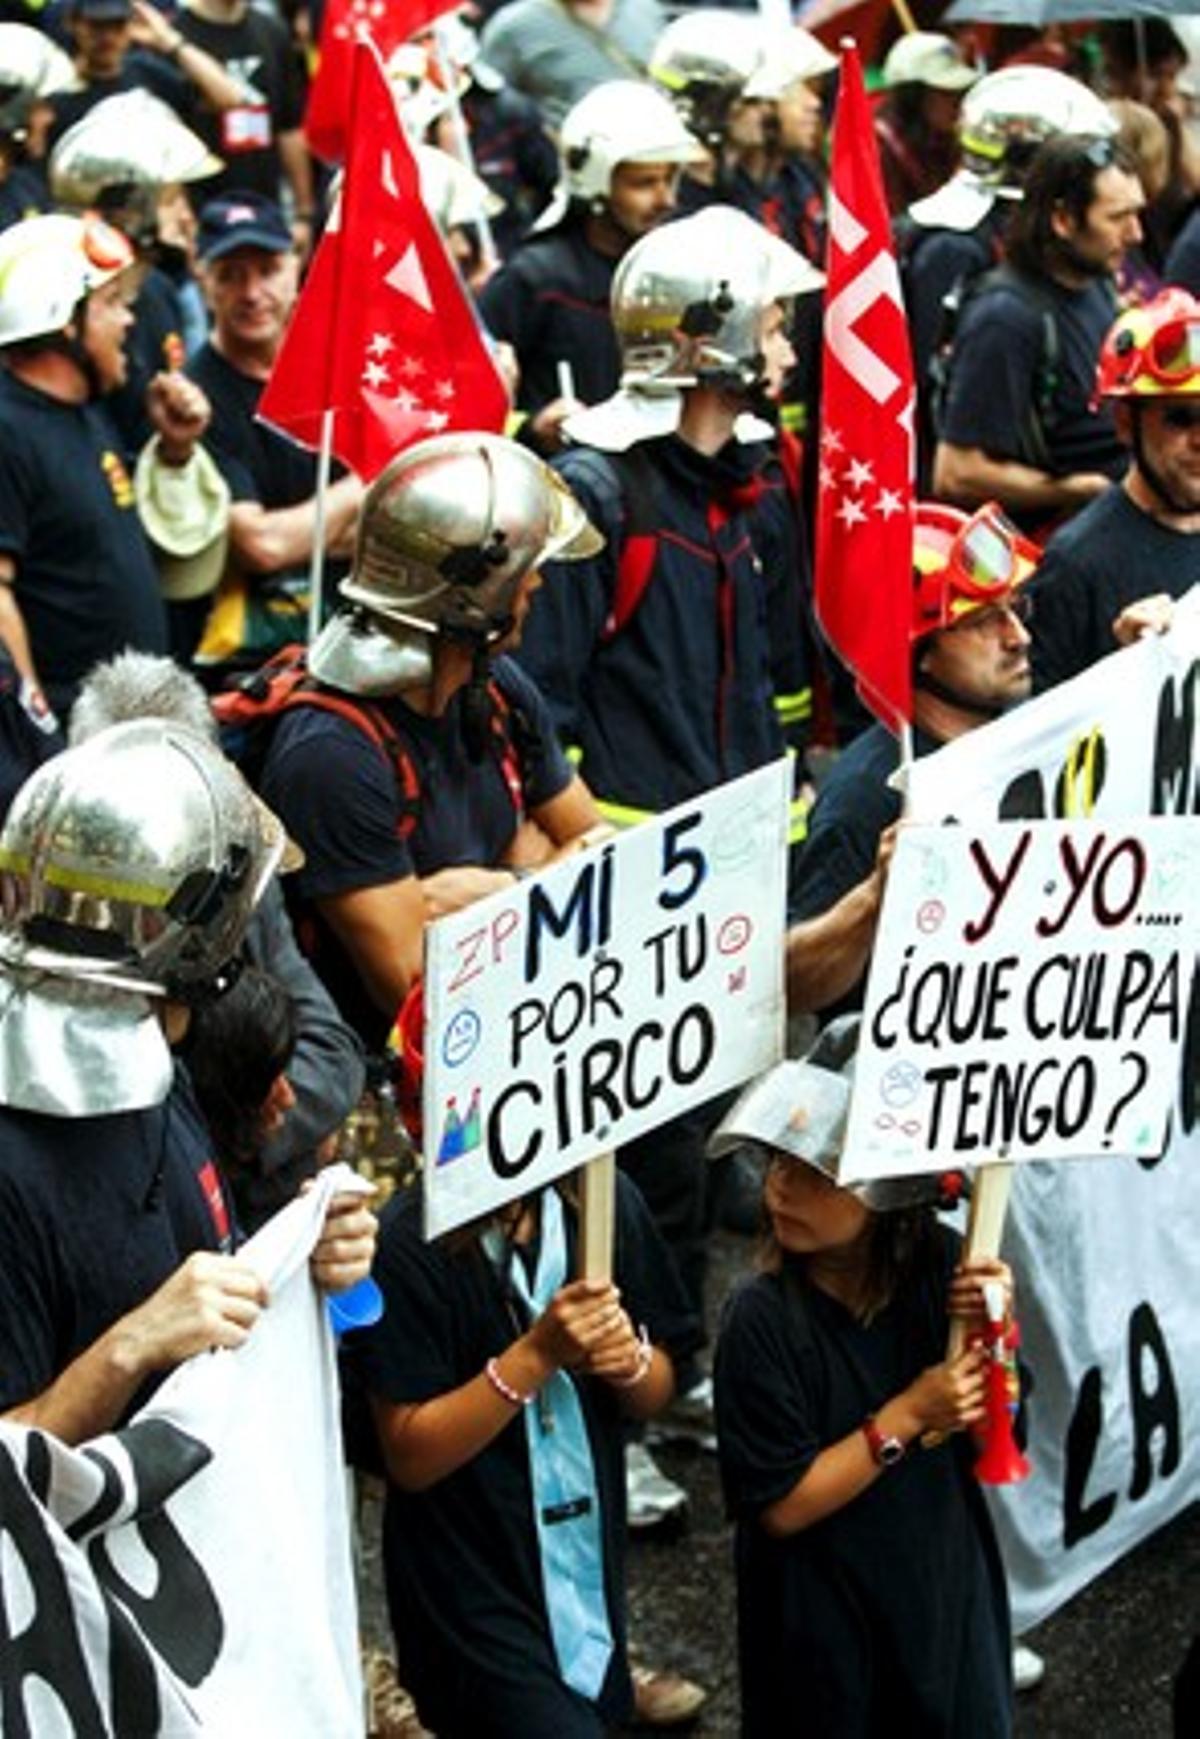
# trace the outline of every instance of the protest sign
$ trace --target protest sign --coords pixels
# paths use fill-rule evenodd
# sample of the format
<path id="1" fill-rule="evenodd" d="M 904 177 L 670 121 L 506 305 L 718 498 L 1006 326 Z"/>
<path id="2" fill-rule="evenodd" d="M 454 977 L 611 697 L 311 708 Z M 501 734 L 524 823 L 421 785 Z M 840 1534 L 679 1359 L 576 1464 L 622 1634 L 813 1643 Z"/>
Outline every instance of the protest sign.
<path id="1" fill-rule="evenodd" d="M 178 1739 L 197 1732 L 219 1739 L 319 1739 L 362 1731 L 362 1690 L 335 1363 L 325 1304 L 308 1273 L 308 1260 L 333 1189 L 358 1182 L 339 1166 L 274 1219 L 238 1253 L 267 1280 L 270 1302 L 243 1348 L 194 1357 L 176 1371 L 128 1426 L 72 1449 L 40 1430 L 0 1423 L 0 1730 L 38 1734 L 137 1735 L 137 1739 Z"/>
<path id="2" fill-rule="evenodd" d="M 426 1236 L 432 1237 L 489 1212 L 727 1089 L 779 1058 L 783 1034 L 782 953 L 790 767 L 783 760 L 721 787 L 429 927 L 426 937 L 424 1119 L 427 1141 L 424 1198 Z"/>
<path id="3" fill-rule="evenodd" d="M 1016 1632 L 1037 1624 L 1121 1555 L 1200 1497 L 1200 1318 L 1194 1306 L 1195 1251 L 1200 1248 L 1200 1096 L 1200 979 L 1195 978 L 1167 1148 L 1159 1160 L 1114 1158 L 1101 1163 L 1017 1165 L 1003 1251 L 1017 1278 L 1032 1476 L 1022 1484 L 988 1494 L 1004 1554 Z M 915 763 L 910 789 L 914 819 L 976 823 L 1003 818 L 1090 816 L 1102 821 L 1157 815 L 1200 816 L 1200 587 L 1176 605 L 1175 628 L 1103 661 L 1076 679 Z"/>
<path id="4" fill-rule="evenodd" d="M 979 1161 L 1161 1153 L 1177 1080 L 1198 931 L 1195 889 L 1200 883 L 1200 827 L 1192 820 L 1160 818 L 1127 823 L 1047 822 L 905 828 L 901 833 L 889 875 L 860 1042 L 847 1147 L 847 1180 L 944 1170 Z"/>

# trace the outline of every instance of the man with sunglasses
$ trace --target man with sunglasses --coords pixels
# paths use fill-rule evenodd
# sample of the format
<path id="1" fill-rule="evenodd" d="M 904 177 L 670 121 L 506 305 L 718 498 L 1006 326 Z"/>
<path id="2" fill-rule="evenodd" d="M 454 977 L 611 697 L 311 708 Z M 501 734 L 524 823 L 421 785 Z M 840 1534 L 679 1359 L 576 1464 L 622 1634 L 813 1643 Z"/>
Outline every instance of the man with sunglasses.
<path id="1" fill-rule="evenodd" d="M 1040 691 L 1075 675 L 1129 639 L 1168 623 L 1171 602 L 1200 581 L 1200 301 L 1183 289 L 1165 289 L 1151 304 L 1126 311 L 1113 325 L 1102 348 L 1097 374 L 1097 396 L 1111 401 L 1118 435 L 1129 451 L 1128 468 L 1121 482 L 1113 485 L 1050 541 L 1038 574 L 1036 624 L 1033 653 L 1035 685 Z"/>
<path id="2" fill-rule="evenodd" d="M 1041 535 L 1101 493 L 1122 472 L 1123 454 L 1108 407 L 1094 404 L 1093 383 L 1096 360 L 1116 309 L 1112 279 L 1128 248 L 1140 240 L 1143 194 L 1133 161 L 1112 139 L 1062 136 L 1041 145 L 1026 181 L 1024 196 L 1007 235 L 1005 274 L 978 292 L 964 312 L 953 342 L 947 396 L 933 465 L 934 492 L 969 509 L 994 497 L 1027 532 Z"/>
<path id="3" fill-rule="evenodd" d="M 914 532 L 912 642 L 914 752 L 919 756 L 992 720 L 1029 696 L 1031 683 L 1025 585 L 1036 567 L 1038 552 L 992 502 L 971 515 L 937 503 L 919 503 Z M 887 782 L 900 763 L 897 738 L 878 721 L 850 744 L 837 761 L 814 803 L 791 904 L 798 919 L 788 933 L 786 949 L 787 991 L 791 1012 L 821 1011 L 823 1018 L 861 1006 L 902 800 Z"/>

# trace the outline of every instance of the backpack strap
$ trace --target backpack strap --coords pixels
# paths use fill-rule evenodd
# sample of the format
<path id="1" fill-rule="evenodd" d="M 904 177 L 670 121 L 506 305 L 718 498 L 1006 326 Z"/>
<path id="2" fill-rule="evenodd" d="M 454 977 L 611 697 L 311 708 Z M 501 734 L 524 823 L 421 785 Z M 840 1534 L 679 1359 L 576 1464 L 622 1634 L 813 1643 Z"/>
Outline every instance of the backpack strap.
<path id="1" fill-rule="evenodd" d="M 405 840 L 415 831 L 420 811 L 420 785 L 414 761 L 407 747 L 383 710 L 366 701 L 356 701 L 345 695 L 316 687 L 297 687 L 284 697 L 278 710 L 282 712 L 307 708 L 335 715 L 347 721 L 367 736 L 383 756 L 396 777 L 399 816 L 396 831 L 398 839 Z"/>
<path id="2" fill-rule="evenodd" d="M 502 776 L 513 805 L 517 824 L 525 818 L 524 765 L 521 752 L 528 732 L 520 709 L 514 706 L 493 676 L 488 683 L 488 692 L 492 703 L 490 725 L 493 744 Z"/>
<path id="3" fill-rule="evenodd" d="M 263 667 L 240 680 L 235 687 L 216 696 L 210 705 L 220 729 L 251 729 L 277 719 L 282 713 L 304 707 L 340 716 L 368 737 L 390 766 L 396 779 L 399 811 L 396 837 L 407 840 L 417 825 L 420 803 L 420 783 L 412 757 L 384 710 L 366 701 L 317 686 L 307 669 L 306 647 L 294 643 L 278 651 Z"/>

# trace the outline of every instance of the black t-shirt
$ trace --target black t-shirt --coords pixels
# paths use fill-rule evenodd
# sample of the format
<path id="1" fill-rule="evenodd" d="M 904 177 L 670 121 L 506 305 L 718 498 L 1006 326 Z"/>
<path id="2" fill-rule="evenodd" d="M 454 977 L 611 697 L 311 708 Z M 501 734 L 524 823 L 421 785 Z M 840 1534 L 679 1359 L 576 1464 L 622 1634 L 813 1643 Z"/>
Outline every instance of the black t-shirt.
<path id="1" fill-rule="evenodd" d="M 229 1249 L 232 1243 L 228 1205 L 212 1155 L 212 1147 L 185 1073 L 180 1068 L 166 1103 L 149 1110 L 98 1117 L 56 1118 L 0 1106 L 0 1412 L 37 1394 L 119 1318 L 143 1302 L 193 1251 Z"/>
<path id="2" fill-rule="evenodd" d="M 277 202 L 280 196 L 280 161 L 278 135 L 298 129 L 303 116 L 304 92 L 300 68 L 285 26 L 278 17 L 251 6 L 236 22 L 218 23 L 183 7 L 173 16 L 177 28 L 187 40 L 211 56 L 242 87 L 245 102 L 220 114 L 204 109 L 196 117 L 195 128 L 226 167 L 216 176 L 195 185 L 193 192 L 199 205 L 226 189 L 249 189 Z"/>
<path id="3" fill-rule="evenodd" d="M 465 1466 L 419 1494 L 389 1484 L 384 1530 L 384 1568 L 400 1678 L 417 1696 L 423 1721 L 446 1739 L 509 1739 L 518 1734 L 600 1738 L 594 1708 L 564 1687 L 558 1673 L 542 1593 L 523 1417 L 517 1411 L 507 1428 Z M 476 1243 L 452 1253 L 448 1240 L 422 1242 L 419 1192 L 396 1197 L 383 1214 L 374 1273 L 387 1307 L 378 1326 L 352 1339 L 352 1355 L 368 1391 L 393 1404 L 426 1401 L 477 1377 L 490 1357 L 501 1354 L 528 1325 L 522 1305 L 510 1303 L 489 1260 Z M 617 1397 L 609 1385 L 584 1379 L 577 1382 L 589 1433 L 601 1505 L 608 1607 L 616 1649 L 598 1705 L 609 1722 L 627 1716 L 629 1695 L 625 1659 L 623 1431 Z M 696 1346 L 695 1328 L 665 1249 L 636 1188 L 618 1173 L 614 1277 L 631 1318 L 677 1357 Z M 568 1212 L 568 1273 L 574 1273 L 573 1216 Z"/>
<path id="4" fill-rule="evenodd" d="M 1045 390 L 1045 324 L 1042 306 L 1019 289 L 1003 283 L 982 288 L 963 309 L 955 338 L 941 438 L 954 446 L 981 449 L 994 459 L 1034 463 L 1025 432 L 1031 410 Z M 1073 292 L 1042 278 L 1039 285 L 1052 308 L 1059 352 L 1054 371 L 1053 414 L 1042 426 L 1054 476 L 1100 471 L 1116 479 L 1123 473 L 1127 456 L 1116 435 L 1110 407 L 1106 402 L 1092 409 L 1096 365 L 1101 346 L 1116 312 L 1110 284 L 1103 280 Z M 1031 530 L 1047 516 L 1024 516 Z"/>
<path id="5" fill-rule="evenodd" d="M 290 507 L 309 499 L 316 493 L 318 457 L 254 418 L 266 383 L 236 370 L 209 341 L 189 361 L 186 372 L 203 389 L 212 405 L 212 419 L 205 441 L 229 486 L 232 502 L 257 502 L 267 509 Z M 335 464 L 332 475 L 344 475 L 344 468 Z"/>
<path id="6" fill-rule="evenodd" d="M 383 754 L 355 724 L 309 707 L 285 713 L 274 729 L 262 776 L 262 793 L 305 853 L 305 865 L 291 878 L 290 896 L 311 916 L 312 901 L 460 865 L 498 865 L 511 842 L 519 819 L 508 777 L 518 774 L 524 808 L 533 812 L 566 789 L 573 774 L 555 738 L 543 700 L 529 679 L 508 659 L 498 659 L 491 674 L 508 704 L 504 732 L 493 737 L 480 764 L 471 761 L 463 736 L 461 690 L 440 719 L 417 714 L 398 699 L 378 703 L 410 753 L 419 791 L 416 825 L 406 839 L 400 837 L 400 789 L 395 771 Z M 371 1004 L 348 957 L 318 919 L 315 963 L 346 1020 L 370 1043 L 381 1042 L 391 1022 Z"/>
<path id="7" fill-rule="evenodd" d="M 1127 605 L 1154 593 L 1165 592 L 1178 599 L 1200 581 L 1200 534 L 1174 531 L 1136 506 L 1123 487 L 1118 484 L 1094 500 L 1050 539 L 1030 590 L 1034 605 L 1031 623 L 1034 684 L 1038 692 L 1074 676 L 1117 649 L 1111 623 Z"/>
<path id="8" fill-rule="evenodd" d="M 865 1325 L 834 1299 L 806 1281 L 802 1266 L 786 1259 L 783 1273 L 759 1275 L 733 1294 L 718 1339 L 714 1378 L 722 1480 L 735 1527 L 744 1739 L 774 1739 L 801 1718 L 804 1730 L 825 1739 L 861 1739 L 887 1733 L 946 1739 L 1005 1739 L 1011 1730 L 1008 1615 L 1003 1575 L 989 1521 L 963 1438 L 915 1450 L 849 1503 L 814 1525 L 785 1539 L 773 1539 L 761 1525 L 762 1511 L 789 1493 L 821 1451 L 860 1428 L 862 1421 L 945 1355 L 946 1289 L 958 1241 L 944 1231 L 943 1269 L 916 1284 Z"/>
<path id="9" fill-rule="evenodd" d="M 0 549 L 16 563 L 15 594 L 29 632 L 35 661 L 54 710 L 68 709 L 83 677 L 93 665 L 127 647 L 156 654 L 167 651 L 166 627 L 157 574 L 136 508 L 132 480 L 122 456 L 122 443 L 105 409 L 99 403 L 66 404 L 20 382 L 6 371 L 0 371 Z"/>
<path id="10" fill-rule="evenodd" d="M 48 137 L 48 148 L 52 147 L 66 130 L 105 98 L 135 89 L 145 89 L 169 105 L 184 123 L 195 130 L 200 116 L 201 97 L 195 86 L 162 55 L 136 48 L 129 49 L 118 75 L 110 80 L 91 79 L 80 89 L 56 93 L 47 99 L 54 116 Z"/>

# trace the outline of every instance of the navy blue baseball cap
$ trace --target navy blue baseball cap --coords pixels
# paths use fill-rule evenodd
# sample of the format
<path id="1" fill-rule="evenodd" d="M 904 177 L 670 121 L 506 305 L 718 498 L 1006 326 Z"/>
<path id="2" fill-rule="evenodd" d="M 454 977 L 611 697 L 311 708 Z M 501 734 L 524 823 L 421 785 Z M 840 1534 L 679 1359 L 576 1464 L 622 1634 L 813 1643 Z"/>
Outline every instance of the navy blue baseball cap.
<path id="1" fill-rule="evenodd" d="M 271 252 L 286 252 L 293 248 L 293 238 L 281 208 L 274 202 L 251 190 L 231 190 L 205 203 L 199 215 L 197 246 L 199 258 L 206 262 L 214 261 L 241 247 L 255 247 Z"/>
<path id="2" fill-rule="evenodd" d="M 98 22 L 113 21 L 126 21 L 132 18 L 132 7 L 131 0 L 70 0 L 68 15 Z"/>

